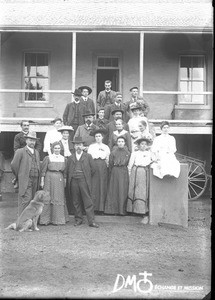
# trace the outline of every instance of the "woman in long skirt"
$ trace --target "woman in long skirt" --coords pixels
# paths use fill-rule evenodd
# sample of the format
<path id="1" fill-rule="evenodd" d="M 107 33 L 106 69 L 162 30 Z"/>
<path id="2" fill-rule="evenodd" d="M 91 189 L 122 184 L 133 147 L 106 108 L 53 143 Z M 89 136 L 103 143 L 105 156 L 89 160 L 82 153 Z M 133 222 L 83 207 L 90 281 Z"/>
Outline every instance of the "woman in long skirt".
<path id="1" fill-rule="evenodd" d="M 94 209 L 95 211 L 104 212 L 105 201 L 106 199 L 107 194 L 108 178 L 108 167 L 110 151 L 109 147 L 103 143 L 102 143 L 104 135 L 107 132 L 103 129 L 98 129 L 94 131 L 93 130 L 92 134 L 95 138 L 95 143 L 90 145 L 88 149 L 88 153 L 93 157 L 94 162 L 96 171 L 93 176 L 92 179 L 92 197 L 94 205 Z"/>
<path id="2" fill-rule="evenodd" d="M 111 152 L 109 162 L 110 177 L 108 190 L 106 202 L 105 207 L 105 213 L 110 214 L 115 214 L 124 215 L 126 214 L 126 210 L 128 190 L 129 179 L 128 170 L 127 166 L 129 161 L 130 156 L 130 152 L 125 148 L 125 139 L 122 135 L 117 138 L 117 148 Z"/>
<path id="3" fill-rule="evenodd" d="M 149 166 L 152 161 L 151 158 L 151 154 L 148 148 L 151 144 L 151 140 L 147 137 L 138 138 L 135 143 L 138 145 L 138 150 L 132 153 L 129 162 L 128 168 L 130 177 L 129 184 L 128 200 L 127 207 L 127 212 L 130 212 L 144 215 L 142 223 L 147 224 L 148 222 L 148 213 L 149 207 L 148 209 L 149 187 Z"/>
<path id="4" fill-rule="evenodd" d="M 63 173 L 66 166 L 66 162 L 64 157 L 60 153 L 61 147 L 59 142 L 54 142 L 52 146 L 53 154 L 45 157 L 42 164 L 41 177 L 41 186 L 44 190 L 49 191 L 51 197 L 50 198 L 49 202 L 45 203 L 42 213 L 40 216 L 40 224 L 43 225 L 53 224 L 56 225 L 64 224 L 69 221 L 69 217 L 65 200 L 64 187 L 65 186 L 64 181 L 64 177 Z"/>

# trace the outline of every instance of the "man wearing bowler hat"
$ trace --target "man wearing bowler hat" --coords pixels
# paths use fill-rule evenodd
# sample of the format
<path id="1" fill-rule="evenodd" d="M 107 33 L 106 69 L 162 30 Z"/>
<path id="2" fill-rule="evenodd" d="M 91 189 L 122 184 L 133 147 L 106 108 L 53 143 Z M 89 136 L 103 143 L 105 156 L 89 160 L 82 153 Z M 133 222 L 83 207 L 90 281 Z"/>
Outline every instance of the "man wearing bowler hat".
<path id="1" fill-rule="evenodd" d="M 87 218 L 89 226 L 91 227 L 98 228 L 98 224 L 95 223 L 94 210 L 92 198 L 92 177 L 95 172 L 95 168 L 93 159 L 91 155 L 83 151 L 84 143 L 81 137 L 74 137 L 73 141 L 75 150 L 75 153 L 68 158 L 66 170 L 67 179 L 67 183 L 70 189 L 70 194 L 72 195 L 75 212 L 75 226 L 80 226 L 83 222 L 82 207 L 82 203 L 83 203 Z"/>
<path id="2" fill-rule="evenodd" d="M 93 100 L 88 96 L 92 93 L 92 89 L 90 87 L 86 86 L 82 86 L 77 89 L 81 90 L 82 95 L 81 98 L 81 103 L 85 105 L 87 109 L 87 110 L 91 110 L 94 114 L 95 112 L 95 106 Z"/>
<path id="3" fill-rule="evenodd" d="M 70 103 L 68 103 L 64 111 L 63 116 L 63 121 L 64 125 L 72 126 L 74 130 L 74 134 L 79 126 L 83 124 L 84 124 L 84 120 L 82 116 L 86 110 L 86 106 L 80 101 L 82 95 L 81 90 L 77 89 L 76 88 L 74 92 L 72 92 L 72 93 L 74 97 L 74 101 Z"/>
<path id="4" fill-rule="evenodd" d="M 91 132 L 92 131 L 99 128 L 99 127 L 94 124 L 93 125 L 94 117 L 94 113 L 88 110 L 82 115 L 84 119 L 84 121 L 85 123 L 77 128 L 77 130 L 74 136 L 74 138 L 78 138 L 76 137 L 82 138 L 84 143 L 86 147 L 85 150 L 87 150 L 88 146 L 93 143 L 95 142 L 94 137 L 90 134 Z"/>
<path id="5" fill-rule="evenodd" d="M 39 153 L 35 148 L 36 141 L 40 140 L 36 136 L 36 132 L 32 131 L 25 136 L 26 142 L 26 147 L 16 150 L 14 157 L 11 163 L 11 169 L 14 174 L 18 179 L 19 190 L 18 193 L 18 215 L 20 215 L 34 197 L 35 194 L 39 187 L 40 164 L 40 160 Z"/>

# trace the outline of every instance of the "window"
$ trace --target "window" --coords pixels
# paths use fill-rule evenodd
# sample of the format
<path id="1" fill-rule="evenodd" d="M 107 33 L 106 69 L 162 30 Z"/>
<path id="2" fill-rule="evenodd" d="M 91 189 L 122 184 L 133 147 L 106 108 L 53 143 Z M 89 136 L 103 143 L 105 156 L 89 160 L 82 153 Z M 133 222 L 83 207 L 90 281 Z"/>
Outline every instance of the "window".
<path id="1" fill-rule="evenodd" d="M 201 55 L 189 56 L 191 55 L 187 56 L 181 56 L 180 59 L 179 82 L 179 90 L 183 92 L 204 92 L 205 90 L 206 85 L 205 78 L 205 57 Z M 205 102 L 205 95 L 188 95 L 184 94 L 186 95 L 179 95 L 179 104 L 204 104 Z"/>
<path id="2" fill-rule="evenodd" d="M 49 86 L 49 70 L 48 57 L 48 53 L 35 53 L 31 52 L 33 53 L 25 53 L 24 56 L 24 88 L 30 90 L 47 90 Z M 41 92 L 37 92 L 39 93 L 25 93 L 25 101 L 47 101 L 48 99 L 48 94 L 45 94 Z"/>
<path id="3" fill-rule="evenodd" d="M 117 57 L 98 57 L 98 67 L 107 67 L 111 68 L 109 67 L 118 68 L 119 66 L 119 58 Z"/>

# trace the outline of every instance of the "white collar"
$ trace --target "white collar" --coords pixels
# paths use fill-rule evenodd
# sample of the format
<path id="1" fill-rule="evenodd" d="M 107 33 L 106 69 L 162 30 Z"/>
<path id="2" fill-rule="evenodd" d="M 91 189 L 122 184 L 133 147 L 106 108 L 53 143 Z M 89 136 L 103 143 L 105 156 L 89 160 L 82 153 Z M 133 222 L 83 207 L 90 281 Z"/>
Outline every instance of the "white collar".
<path id="1" fill-rule="evenodd" d="M 28 146 L 27 145 L 27 149 L 33 154 L 34 154 L 34 149 L 33 149 Z"/>

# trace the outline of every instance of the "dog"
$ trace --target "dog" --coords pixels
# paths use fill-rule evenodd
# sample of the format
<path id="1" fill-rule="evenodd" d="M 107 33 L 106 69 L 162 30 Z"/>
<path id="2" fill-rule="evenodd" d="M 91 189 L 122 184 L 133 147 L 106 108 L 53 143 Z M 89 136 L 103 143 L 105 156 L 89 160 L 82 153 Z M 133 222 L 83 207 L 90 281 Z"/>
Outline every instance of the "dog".
<path id="1" fill-rule="evenodd" d="M 4 229 L 12 229 L 21 232 L 26 231 L 30 231 L 34 230 L 38 231 L 40 229 L 37 227 L 38 221 L 38 219 L 43 210 L 44 204 L 43 202 L 46 201 L 50 200 L 50 195 L 48 191 L 45 191 L 41 190 L 36 192 L 33 200 L 31 200 L 27 207 L 26 207 L 18 218 L 16 222 L 11 224 L 6 228 Z"/>

